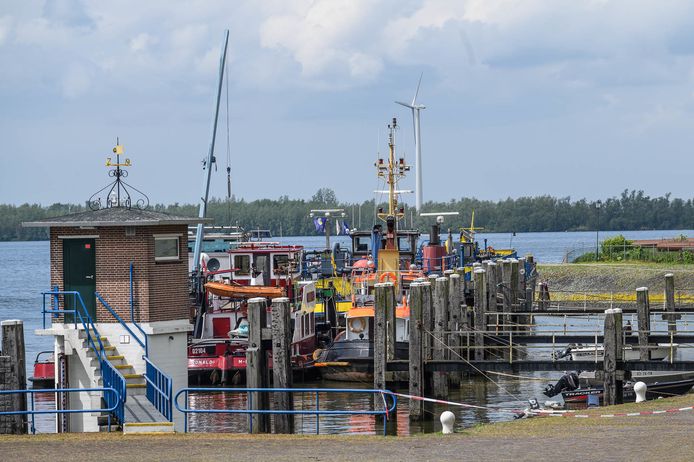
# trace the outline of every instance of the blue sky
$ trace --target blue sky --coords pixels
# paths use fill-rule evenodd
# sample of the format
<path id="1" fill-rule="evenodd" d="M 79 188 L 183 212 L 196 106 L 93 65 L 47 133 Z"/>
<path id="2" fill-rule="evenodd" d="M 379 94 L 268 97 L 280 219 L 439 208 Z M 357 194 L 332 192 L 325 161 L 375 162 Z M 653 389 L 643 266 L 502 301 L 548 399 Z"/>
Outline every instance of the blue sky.
<path id="1" fill-rule="evenodd" d="M 129 180 L 158 203 L 197 202 L 201 192 L 201 162 L 209 144 L 219 52 L 224 29 L 229 28 L 229 124 L 234 195 L 248 199 L 285 196 L 309 198 L 319 187 L 331 187 L 342 201 L 369 200 L 378 186 L 372 166 L 378 147 L 385 154 L 385 127 L 393 115 L 399 117 L 398 150 L 414 164 L 411 113 L 392 102 L 411 99 L 420 73 L 424 73 L 419 101 L 427 107 L 422 113 L 424 200 L 446 200 L 467 196 L 489 199 L 545 194 L 593 199 L 617 195 L 626 188 L 690 198 L 694 155 L 694 3 L 686 1 L 533 0 L 381 1 L 351 0 L 281 1 L 20 1 L 1 0 L 0 15 L 0 202 L 82 202 L 107 182 L 104 161 L 118 135 L 133 163 Z M 213 178 L 212 194 L 223 197 L 226 190 L 226 104 L 222 104 L 217 151 L 219 167 Z M 413 176 L 404 187 L 413 187 Z"/>

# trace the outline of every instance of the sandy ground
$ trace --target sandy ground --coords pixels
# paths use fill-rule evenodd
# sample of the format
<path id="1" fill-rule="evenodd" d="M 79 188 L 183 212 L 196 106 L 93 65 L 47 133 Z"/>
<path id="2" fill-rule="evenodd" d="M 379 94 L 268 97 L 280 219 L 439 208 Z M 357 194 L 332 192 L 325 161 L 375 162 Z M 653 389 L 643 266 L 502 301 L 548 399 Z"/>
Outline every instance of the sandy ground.
<path id="1" fill-rule="evenodd" d="M 100 461 L 167 461 L 190 460 L 198 461 L 261 460 L 281 461 L 288 460 L 328 461 L 405 460 L 582 461 L 694 461 L 694 410 L 663 415 L 615 418 L 540 418 L 476 427 L 454 435 L 425 435 L 409 437 L 357 436 L 309 436 L 202 434 L 159 436 L 126 436 L 119 433 L 21 436 L 0 436 L 0 461 L 45 461 L 49 460 Z M 648 403 L 638 409 L 664 409 L 694 405 L 694 395 Z M 626 407 L 601 408 L 600 413 L 634 411 L 634 404 Z"/>

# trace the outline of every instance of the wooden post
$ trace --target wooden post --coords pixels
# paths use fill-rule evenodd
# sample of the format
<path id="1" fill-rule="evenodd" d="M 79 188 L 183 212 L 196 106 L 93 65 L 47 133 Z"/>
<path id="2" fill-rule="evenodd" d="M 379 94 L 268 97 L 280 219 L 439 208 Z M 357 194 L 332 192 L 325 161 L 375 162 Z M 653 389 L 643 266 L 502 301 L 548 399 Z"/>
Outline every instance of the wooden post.
<path id="1" fill-rule="evenodd" d="M 453 333 L 449 335 L 449 345 L 452 351 L 449 351 L 449 359 L 459 360 L 462 356 L 460 347 L 462 343 L 461 331 L 463 311 L 461 306 L 459 285 L 460 286 L 460 274 L 451 274 L 449 278 L 448 297 L 449 295 L 449 319 L 448 330 Z M 462 374 L 458 372 L 453 372 L 449 374 L 449 381 L 451 386 L 456 387 L 460 386 Z"/>
<path id="2" fill-rule="evenodd" d="M 675 298 L 674 279 L 674 275 L 670 273 L 665 275 L 665 308 L 666 312 L 662 317 L 668 321 L 668 332 L 672 335 L 676 334 L 677 329 L 676 322 L 680 317 L 675 311 Z"/>
<path id="3" fill-rule="evenodd" d="M 603 399 L 605 405 L 623 404 L 623 371 L 617 371 L 617 363 L 623 360 L 622 313 L 621 309 L 614 308 L 605 310 L 604 333 L 604 354 L 603 375 L 604 395 Z"/>
<path id="4" fill-rule="evenodd" d="M 247 364 L 246 366 L 247 388 L 267 388 L 267 357 L 263 341 L 263 329 L 267 326 L 266 307 L 266 299 L 261 296 L 248 300 L 248 319 L 249 323 L 248 346 L 246 353 Z M 249 433 L 270 433 L 270 420 L 268 414 L 248 414 Z M 269 409 L 269 399 L 267 393 L 255 392 L 249 392 L 248 410 L 262 410 Z"/>
<path id="5" fill-rule="evenodd" d="M 386 290 L 385 306 L 386 326 L 386 356 L 388 362 L 396 359 L 396 319 L 397 301 L 395 297 L 395 287 L 393 283 L 389 283 Z"/>
<path id="6" fill-rule="evenodd" d="M 424 292 L 423 325 L 423 344 L 425 361 L 433 358 L 433 349 L 432 351 L 433 340 L 432 336 L 434 328 L 433 292 L 433 288 L 435 287 L 435 282 L 438 277 L 435 273 L 428 276 L 429 287 Z"/>
<path id="7" fill-rule="evenodd" d="M 487 289 L 486 274 L 485 270 L 480 268 L 474 271 L 474 347 L 475 345 L 474 356 L 474 360 L 484 360 L 484 331 L 486 331 L 487 293 Z"/>
<path id="8" fill-rule="evenodd" d="M 510 276 L 511 278 L 510 283 L 511 305 L 511 312 L 517 312 L 521 311 L 519 305 L 519 276 L 520 278 L 519 269 L 519 261 L 513 258 L 510 262 Z"/>
<path id="9" fill-rule="evenodd" d="M 422 318 L 424 307 L 424 286 L 430 283 L 415 282 L 410 285 L 410 311 L 409 334 L 409 395 L 423 397 L 424 395 L 424 360 L 422 348 L 424 335 Z M 424 415 L 423 401 L 409 399 L 409 409 L 408 407 L 410 420 L 421 420 Z"/>
<path id="10" fill-rule="evenodd" d="M 273 388 L 292 388 L 291 349 L 292 334 L 291 329 L 291 316 L 289 299 L 285 297 L 272 299 L 272 349 L 273 381 Z M 292 434 L 294 430 L 294 416 L 289 414 L 276 414 L 274 418 L 274 433 Z M 278 410 L 285 410 L 290 411 L 294 409 L 292 392 L 274 392 L 273 397 L 273 409 Z"/>
<path id="11" fill-rule="evenodd" d="M 489 306 L 489 312 L 498 312 L 498 294 L 497 267 L 498 265 L 494 261 L 489 261 L 487 265 L 487 274 Z"/>
<path id="12" fill-rule="evenodd" d="M 638 336 L 639 348 L 640 353 L 638 358 L 642 361 L 647 361 L 650 359 L 649 344 L 650 322 L 649 292 L 647 287 L 636 288 L 637 308 Z"/>
<path id="13" fill-rule="evenodd" d="M 6 389 L 25 390 L 27 381 L 26 376 L 26 367 L 24 334 L 23 321 L 19 320 L 5 320 L 0 323 L 2 334 L 2 355 L 10 357 L 10 372 L 5 374 L 5 383 L 0 383 L 0 389 Z M 21 434 L 27 433 L 27 417 L 24 415 L 14 415 L 10 416 L 3 416 L 0 427 L 5 427 L 0 430 L 0 433 Z M 27 403 L 26 394 L 13 394 L 8 396 L 6 403 L 10 403 L 9 409 L 14 410 L 23 411 L 27 411 Z"/>
<path id="14" fill-rule="evenodd" d="M 446 359 L 448 350 L 446 336 L 445 332 L 448 326 L 448 310 L 449 306 L 448 293 L 448 281 L 446 277 L 439 277 L 436 281 L 434 296 L 434 319 L 435 317 L 434 330 L 433 360 L 442 360 Z M 436 370 L 433 374 L 433 390 L 435 398 L 448 398 L 448 373 Z"/>
<path id="15" fill-rule="evenodd" d="M 391 296 L 390 292 L 393 287 L 393 283 L 376 283 L 375 288 L 374 323 L 373 354 L 374 366 L 374 377 L 373 385 L 374 389 L 386 389 L 387 352 L 387 325 L 386 313 L 388 301 Z"/>
<path id="16" fill-rule="evenodd" d="M 536 265 L 535 260 L 533 255 L 527 255 L 526 259 L 528 270 L 526 273 L 526 290 L 530 291 L 528 311 L 533 311 L 533 306 L 534 298 L 536 287 L 536 282 L 537 278 L 535 270 Z"/>

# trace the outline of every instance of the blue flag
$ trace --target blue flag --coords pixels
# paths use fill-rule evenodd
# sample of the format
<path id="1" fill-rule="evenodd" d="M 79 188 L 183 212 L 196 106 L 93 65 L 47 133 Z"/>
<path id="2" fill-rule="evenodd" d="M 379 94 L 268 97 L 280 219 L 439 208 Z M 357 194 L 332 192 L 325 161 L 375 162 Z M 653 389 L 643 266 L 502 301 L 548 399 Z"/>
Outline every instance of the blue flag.
<path id="1" fill-rule="evenodd" d="M 314 223 L 316 230 L 316 232 L 324 232 L 325 230 L 326 218 L 321 217 L 317 217 L 315 218 L 314 219 Z"/>
<path id="2" fill-rule="evenodd" d="M 346 221 L 342 221 L 342 234 L 344 235 L 348 235 L 350 229 Z"/>

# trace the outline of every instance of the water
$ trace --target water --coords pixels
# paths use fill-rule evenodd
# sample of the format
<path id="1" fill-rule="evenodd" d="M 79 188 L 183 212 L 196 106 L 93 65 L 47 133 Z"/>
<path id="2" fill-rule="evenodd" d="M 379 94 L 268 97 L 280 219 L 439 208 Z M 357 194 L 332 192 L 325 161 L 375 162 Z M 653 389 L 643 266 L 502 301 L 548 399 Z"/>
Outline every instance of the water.
<path id="1" fill-rule="evenodd" d="M 34 331 L 42 327 L 41 308 L 41 292 L 49 289 L 49 243 L 45 241 L 35 242 L 0 242 L 0 320 L 11 319 L 20 319 L 24 321 L 28 376 L 32 376 L 34 359 L 40 351 L 52 350 L 52 337 L 36 336 Z M 532 379 L 526 380 L 504 377 L 491 377 L 498 385 L 487 380 L 471 379 L 466 381 L 464 386 L 451 392 L 449 400 L 507 408 L 523 408 L 527 397 L 540 396 L 548 378 L 557 378 L 557 373 L 528 374 Z M 518 233 L 515 237 L 507 233 L 479 233 L 477 236 L 481 244 L 486 237 L 490 246 L 501 248 L 512 246 L 518 250 L 519 255 L 533 254 L 540 263 L 552 263 L 561 262 L 566 251 L 578 247 L 589 247 L 595 243 L 595 232 L 568 232 L 564 233 Z M 346 431 L 373 432 L 373 417 L 338 417 L 321 417 L 321 431 L 341 433 Z M 211 416 L 197 415 L 193 420 L 192 428 L 245 432 L 245 416 Z M 457 416 L 456 423 L 459 427 L 486 422 L 510 419 L 508 414 L 492 411 L 453 408 Z M 600 232 L 601 239 L 620 233 L 631 239 L 651 239 L 677 236 L 681 234 L 694 235 L 692 230 L 670 230 L 666 231 L 656 231 Z M 325 243 L 323 235 L 273 238 L 278 242 L 302 245 L 308 248 L 320 248 Z M 322 405 L 364 407 L 369 397 L 350 397 L 348 404 L 344 396 L 321 396 Z M 408 426 L 406 419 L 399 423 L 399 432 L 404 433 L 431 430 L 431 423 L 421 426 L 413 424 Z M 313 385 L 325 387 L 369 388 L 371 384 L 341 384 L 333 382 L 321 382 Z M 304 416 L 302 424 L 296 426 L 306 432 L 315 431 L 315 417 Z M 39 419 L 39 431 L 52 431 L 51 416 L 44 416 Z M 330 242 L 349 248 L 349 238 L 345 236 L 333 236 Z M 406 400 L 401 400 L 399 418 L 405 415 Z M 225 398 L 231 400 L 240 399 L 239 394 Z M 444 408 L 437 407 L 435 411 L 437 416 Z M 42 406 L 52 405 L 42 399 Z M 210 397 L 200 397 L 201 403 Z M 300 405 L 311 405 L 307 402 Z"/>

